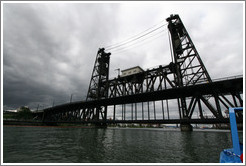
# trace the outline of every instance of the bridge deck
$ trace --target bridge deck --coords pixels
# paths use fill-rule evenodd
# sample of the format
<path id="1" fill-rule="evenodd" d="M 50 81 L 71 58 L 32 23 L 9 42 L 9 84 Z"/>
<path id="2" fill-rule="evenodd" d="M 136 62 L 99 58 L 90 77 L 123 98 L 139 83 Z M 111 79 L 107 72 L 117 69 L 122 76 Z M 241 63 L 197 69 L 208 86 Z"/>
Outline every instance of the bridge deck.
<path id="1" fill-rule="evenodd" d="M 181 97 L 187 97 L 203 95 L 220 94 L 226 95 L 235 92 L 242 92 L 243 90 L 243 78 L 233 78 L 235 79 L 221 80 L 210 83 L 205 83 L 196 85 L 177 88 L 167 89 L 163 90 L 144 93 L 130 95 L 112 98 L 98 100 L 92 101 L 86 101 L 74 102 L 60 105 L 44 109 L 43 111 L 61 111 L 63 110 L 77 108 L 75 109 L 82 108 L 80 109 L 85 108 L 99 106 L 107 106 L 121 104 L 125 104 L 152 101 L 162 100 L 169 99 L 173 99 Z"/>

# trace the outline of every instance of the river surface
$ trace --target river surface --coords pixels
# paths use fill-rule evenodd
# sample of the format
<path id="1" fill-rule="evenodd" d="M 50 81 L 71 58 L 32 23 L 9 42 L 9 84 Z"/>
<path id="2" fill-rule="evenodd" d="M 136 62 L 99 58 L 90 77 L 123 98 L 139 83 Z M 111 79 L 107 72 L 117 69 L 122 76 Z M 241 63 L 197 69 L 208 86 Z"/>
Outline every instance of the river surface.
<path id="1" fill-rule="evenodd" d="M 23 127 L 3 126 L 3 162 L 6 163 L 218 163 L 220 154 L 223 149 L 232 147 L 230 131 L 204 130 L 189 132 L 181 132 L 178 130 L 152 129 L 115 128 L 100 129 L 96 128 L 46 127 Z M 242 137 L 242 133 L 238 134 Z"/>

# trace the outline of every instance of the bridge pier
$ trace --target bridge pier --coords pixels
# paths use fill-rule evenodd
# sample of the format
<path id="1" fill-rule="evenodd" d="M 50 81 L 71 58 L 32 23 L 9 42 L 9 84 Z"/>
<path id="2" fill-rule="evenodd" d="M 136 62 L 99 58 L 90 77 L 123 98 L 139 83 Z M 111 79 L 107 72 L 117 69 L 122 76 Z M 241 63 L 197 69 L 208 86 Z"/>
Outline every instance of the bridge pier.
<path id="1" fill-rule="evenodd" d="M 193 126 L 191 124 L 187 123 L 181 123 L 180 126 L 181 131 L 193 131 Z"/>
<path id="2" fill-rule="evenodd" d="M 96 124 L 95 122 L 95 127 L 98 128 L 107 128 L 107 123 L 103 122 L 97 122 Z"/>

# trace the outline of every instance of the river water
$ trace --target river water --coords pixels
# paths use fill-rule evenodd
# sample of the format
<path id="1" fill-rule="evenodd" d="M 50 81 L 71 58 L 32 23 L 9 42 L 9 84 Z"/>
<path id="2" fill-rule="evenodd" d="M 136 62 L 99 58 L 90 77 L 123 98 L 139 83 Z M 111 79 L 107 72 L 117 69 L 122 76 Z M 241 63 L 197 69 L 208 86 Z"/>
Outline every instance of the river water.
<path id="1" fill-rule="evenodd" d="M 23 127 L 3 126 L 3 162 L 6 163 L 218 163 L 220 154 L 223 149 L 232 147 L 231 136 L 229 131 L 216 131 L 204 130 L 189 132 L 181 132 L 178 130 L 152 129 L 114 128 L 101 129 L 95 128 L 82 128 L 60 127 Z M 243 133 L 239 133 L 241 138 Z"/>

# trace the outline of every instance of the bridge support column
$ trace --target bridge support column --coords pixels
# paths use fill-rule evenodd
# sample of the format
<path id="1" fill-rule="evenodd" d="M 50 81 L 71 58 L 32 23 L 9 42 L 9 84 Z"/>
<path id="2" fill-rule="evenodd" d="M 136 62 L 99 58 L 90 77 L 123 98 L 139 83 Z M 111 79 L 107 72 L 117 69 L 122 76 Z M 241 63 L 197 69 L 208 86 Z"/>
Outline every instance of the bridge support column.
<path id="1" fill-rule="evenodd" d="M 181 123 L 180 126 L 181 131 L 193 131 L 193 126 L 191 124 L 187 123 Z"/>

